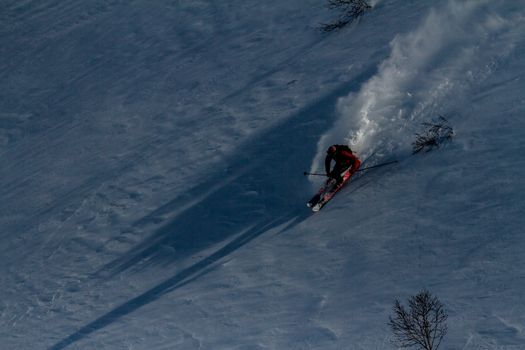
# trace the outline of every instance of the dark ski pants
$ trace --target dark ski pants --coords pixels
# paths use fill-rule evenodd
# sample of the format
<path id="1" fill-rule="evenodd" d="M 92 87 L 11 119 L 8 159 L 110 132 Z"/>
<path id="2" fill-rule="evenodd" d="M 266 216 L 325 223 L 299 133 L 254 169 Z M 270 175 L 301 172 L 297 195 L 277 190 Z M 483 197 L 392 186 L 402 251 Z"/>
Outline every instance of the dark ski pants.
<path id="1" fill-rule="evenodd" d="M 351 165 L 345 164 L 336 164 L 330 174 L 332 178 L 336 179 L 336 183 L 338 184 L 342 182 L 343 180 L 342 175 L 345 171 L 349 169 Z"/>

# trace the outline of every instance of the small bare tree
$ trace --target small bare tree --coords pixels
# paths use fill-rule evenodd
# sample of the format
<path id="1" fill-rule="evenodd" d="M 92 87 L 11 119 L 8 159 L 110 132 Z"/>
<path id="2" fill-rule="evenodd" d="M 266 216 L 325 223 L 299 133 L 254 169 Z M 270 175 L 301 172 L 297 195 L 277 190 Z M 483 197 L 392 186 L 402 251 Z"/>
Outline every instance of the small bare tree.
<path id="1" fill-rule="evenodd" d="M 412 142 L 413 154 L 417 153 L 425 149 L 427 153 L 428 152 L 435 148 L 439 148 L 440 144 L 451 139 L 454 134 L 452 127 L 448 124 L 448 120 L 444 116 L 439 116 L 438 120 L 428 123 L 422 123 L 427 128 L 422 134 L 416 133 L 416 138 L 414 142 Z"/>
<path id="2" fill-rule="evenodd" d="M 362 0 L 328 0 L 327 8 L 331 9 L 335 9 L 340 10 L 341 13 L 338 19 L 332 22 L 328 23 L 322 25 L 321 30 L 325 32 L 329 32 L 340 29 L 361 16 L 368 10 L 372 8 L 366 1 Z"/>
<path id="3" fill-rule="evenodd" d="M 394 335 L 393 341 L 395 345 L 404 348 L 415 346 L 425 350 L 437 350 L 447 331 L 446 321 L 448 317 L 441 302 L 427 290 L 422 290 L 415 296 L 409 298 L 408 302 L 409 306 L 408 311 L 396 298 L 393 309 L 394 316 L 389 318 L 389 324 Z"/>

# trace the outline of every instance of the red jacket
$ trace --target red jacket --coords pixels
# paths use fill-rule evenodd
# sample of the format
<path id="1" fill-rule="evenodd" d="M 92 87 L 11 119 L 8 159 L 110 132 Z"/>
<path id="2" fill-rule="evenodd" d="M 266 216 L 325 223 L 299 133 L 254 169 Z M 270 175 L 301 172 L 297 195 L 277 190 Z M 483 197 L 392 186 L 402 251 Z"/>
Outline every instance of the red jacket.
<path id="1" fill-rule="evenodd" d="M 336 149 L 335 153 L 327 154 L 325 161 L 325 169 L 327 174 L 330 174 L 331 170 L 331 162 L 333 159 L 336 163 L 333 169 L 337 168 L 341 170 L 348 168 L 351 168 L 351 173 L 355 172 L 360 166 L 361 162 L 351 151 L 348 147 L 340 145 L 336 145 Z"/>

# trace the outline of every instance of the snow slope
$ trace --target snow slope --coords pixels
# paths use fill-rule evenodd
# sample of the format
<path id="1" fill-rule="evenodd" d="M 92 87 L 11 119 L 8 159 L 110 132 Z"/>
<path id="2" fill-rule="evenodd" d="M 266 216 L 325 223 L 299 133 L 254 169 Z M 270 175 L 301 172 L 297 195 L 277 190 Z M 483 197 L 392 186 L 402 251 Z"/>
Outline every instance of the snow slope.
<path id="1" fill-rule="evenodd" d="M 449 331 L 443 349 L 525 349 L 524 208 L 524 137 L 525 12 L 522 1 L 377 1 L 369 14 L 339 33 L 321 34 L 316 27 L 334 17 L 321 1 L 144 1 L 92 0 L 45 1 L 25 0 L 0 3 L 0 68 L 2 92 L 0 99 L 1 258 L 0 349 L 392 349 L 387 321 L 394 298 L 404 299 L 425 287 L 442 299 L 449 313 Z M 320 169 L 326 145 L 347 140 L 369 165 L 396 157 L 401 163 L 359 176 L 316 216 L 303 205 L 320 182 L 300 177 L 303 169 Z M 434 152 L 410 156 L 410 144 L 421 123 L 444 114 L 455 129 L 455 140 Z"/>

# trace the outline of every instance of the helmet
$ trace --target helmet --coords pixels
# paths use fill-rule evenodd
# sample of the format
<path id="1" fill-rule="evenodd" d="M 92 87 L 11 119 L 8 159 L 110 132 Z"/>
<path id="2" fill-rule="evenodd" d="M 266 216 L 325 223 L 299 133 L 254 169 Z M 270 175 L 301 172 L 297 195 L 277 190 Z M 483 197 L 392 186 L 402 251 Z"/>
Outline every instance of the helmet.
<path id="1" fill-rule="evenodd" d="M 335 145 L 333 145 L 329 147 L 327 151 L 328 154 L 333 154 L 335 153 L 337 149 Z"/>

